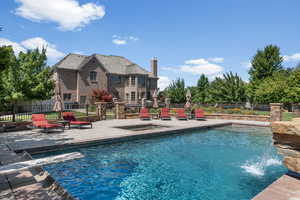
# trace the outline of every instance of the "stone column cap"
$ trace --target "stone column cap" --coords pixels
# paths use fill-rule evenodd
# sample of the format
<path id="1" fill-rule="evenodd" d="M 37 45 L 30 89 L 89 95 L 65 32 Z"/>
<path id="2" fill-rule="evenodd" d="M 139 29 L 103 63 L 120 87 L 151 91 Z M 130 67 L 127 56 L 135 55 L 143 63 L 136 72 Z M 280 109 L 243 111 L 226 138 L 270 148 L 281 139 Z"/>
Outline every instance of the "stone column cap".
<path id="1" fill-rule="evenodd" d="M 283 105 L 283 103 L 270 103 L 271 106 L 278 106 Z"/>
<path id="2" fill-rule="evenodd" d="M 125 102 L 115 102 L 115 104 L 125 104 Z"/>
<path id="3" fill-rule="evenodd" d="M 107 104 L 107 102 L 95 102 L 95 104 Z"/>

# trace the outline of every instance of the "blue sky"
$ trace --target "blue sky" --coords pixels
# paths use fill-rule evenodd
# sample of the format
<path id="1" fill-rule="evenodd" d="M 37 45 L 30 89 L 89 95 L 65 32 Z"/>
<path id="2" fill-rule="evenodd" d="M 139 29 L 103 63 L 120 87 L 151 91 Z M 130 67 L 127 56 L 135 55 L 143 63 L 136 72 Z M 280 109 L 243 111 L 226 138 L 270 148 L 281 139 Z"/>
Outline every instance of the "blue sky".
<path id="1" fill-rule="evenodd" d="M 159 66 L 160 86 L 164 87 L 172 80 L 182 76 L 186 81 L 187 85 L 195 85 L 201 73 L 206 74 L 211 80 L 215 77 L 229 71 L 237 72 L 244 80 L 248 80 L 249 61 L 258 48 L 262 48 L 268 44 L 275 44 L 279 46 L 285 59 L 284 66 L 293 68 L 300 60 L 300 47 L 299 43 L 300 33 L 300 0 L 192 0 L 186 1 L 174 0 L 87 0 L 3 0 L 0 3 L 1 8 L 0 17 L 3 30 L 0 34 L 0 45 L 12 44 L 16 52 L 47 45 L 48 51 L 49 64 L 53 64 L 69 53 L 81 53 L 87 55 L 95 53 L 124 56 L 150 71 L 150 59 L 155 56 L 159 58 Z"/>

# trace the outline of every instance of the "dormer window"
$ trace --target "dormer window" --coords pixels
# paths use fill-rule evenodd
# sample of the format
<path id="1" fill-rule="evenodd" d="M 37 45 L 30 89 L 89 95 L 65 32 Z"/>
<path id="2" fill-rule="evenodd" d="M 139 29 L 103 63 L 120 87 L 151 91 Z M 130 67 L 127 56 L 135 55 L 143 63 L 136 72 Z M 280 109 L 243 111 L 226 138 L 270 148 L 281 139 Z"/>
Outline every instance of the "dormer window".
<path id="1" fill-rule="evenodd" d="M 97 81 L 97 72 L 93 71 L 91 71 L 90 74 L 90 81 Z"/>

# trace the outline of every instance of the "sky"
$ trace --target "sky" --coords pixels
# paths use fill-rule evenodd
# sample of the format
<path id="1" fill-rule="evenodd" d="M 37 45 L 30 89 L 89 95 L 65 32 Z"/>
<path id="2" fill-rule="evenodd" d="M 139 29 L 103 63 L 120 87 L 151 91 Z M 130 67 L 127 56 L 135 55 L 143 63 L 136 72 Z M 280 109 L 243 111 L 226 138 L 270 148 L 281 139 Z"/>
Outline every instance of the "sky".
<path id="1" fill-rule="evenodd" d="M 281 49 L 285 67 L 295 67 L 300 61 L 300 0 L 190 0 L 186 1 L 178 0 L 44 0 L 0 0 L 0 25 L 3 29 L 0 33 L 0 46 L 7 45 L 12 45 L 16 54 L 21 51 L 47 46 L 48 65 L 53 65 L 69 53 L 77 53 L 85 55 L 90 55 L 94 53 L 123 56 L 150 71 L 150 60 L 154 57 L 158 58 L 159 87 L 163 90 L 173 79 L 184 78 L 187 86 L 196 85 L 198 79 L 201 74 L 206 74 L 211 81 L 216 77 L 220 77 L 223 73 L 231 71 L 241 76 L 243 80 L 248 81 L 248 71 L 251 66 L 250 62 L 256 51 L 269 44 L 278 45 Z"/>

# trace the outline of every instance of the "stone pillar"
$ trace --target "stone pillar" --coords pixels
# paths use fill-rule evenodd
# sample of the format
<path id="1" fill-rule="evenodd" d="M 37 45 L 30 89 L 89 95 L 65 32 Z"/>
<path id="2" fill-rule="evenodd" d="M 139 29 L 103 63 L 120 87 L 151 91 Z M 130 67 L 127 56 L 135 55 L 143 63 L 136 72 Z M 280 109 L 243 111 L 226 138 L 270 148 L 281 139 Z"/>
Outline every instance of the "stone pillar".
<path id="1" fill-rule="evenodd" d="M 170 108 L 170 99 L 169 98 L 165 98 L 165 104 L 166 108 Z"/>
<path id="2" fill-rule="evenodd" d="M 121 102 L 117 102 L 115 103 L 116 109 L 116 119 L 125 119 L 125 103 Z"/>
<path id="3" fill-rule="evenodd" d="M 108 103 L 104 102 L 97 102 L 95 103 L 97 107 L 96 113 L 98 117 L 99 120 L 105 120 L 106 118 L 106 104 Z"/>
<path id="4" fill-rule="evenodd" d="M 298 103 L 294 103 L 293 106 L 293 116 L 296 117 L 300 117 L 300 104 Z"/>
<path id="5" fill-rule="evenodd" d="M 273 121 L 282 121 L 282 103 L 271 103 L 270 106 L 270 120 Z"/>

